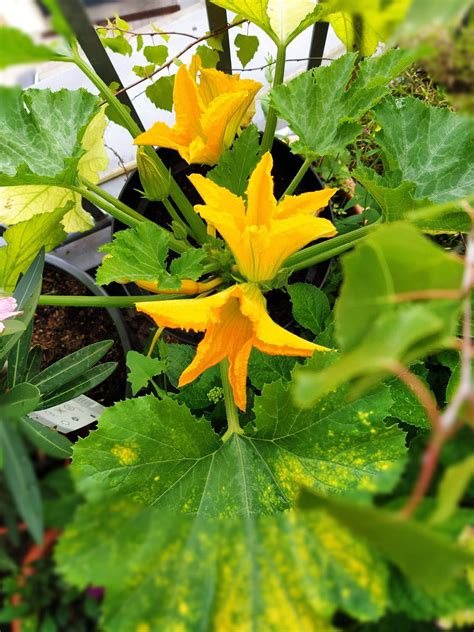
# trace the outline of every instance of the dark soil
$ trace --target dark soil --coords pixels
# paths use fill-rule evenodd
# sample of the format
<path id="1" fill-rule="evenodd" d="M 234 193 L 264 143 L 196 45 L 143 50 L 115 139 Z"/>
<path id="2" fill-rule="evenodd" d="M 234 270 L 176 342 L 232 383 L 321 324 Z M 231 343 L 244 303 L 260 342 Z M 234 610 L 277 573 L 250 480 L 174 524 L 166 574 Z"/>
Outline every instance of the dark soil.
<path id="1" fill-rule="evenodd" d="M 89 392 L 88 396 L 107 407 L 125 397 L 126 371 L 124 354 L 117 331 L 106 309 L 100 308 L 41 306 L 37 308 L 35 316 L 32 342 L 41 346 L 43 353 L 42 364 L 43 368 L 73 352 L 93 343 L 109 339 L 114 340 L 113 346 L 102 361 L 118 362 L 117 368 L 109 378 Z M 84 285 L 68 274 L 50 267 L 45 267 L 42 294 L 73 295 L 91 295 Z"/>

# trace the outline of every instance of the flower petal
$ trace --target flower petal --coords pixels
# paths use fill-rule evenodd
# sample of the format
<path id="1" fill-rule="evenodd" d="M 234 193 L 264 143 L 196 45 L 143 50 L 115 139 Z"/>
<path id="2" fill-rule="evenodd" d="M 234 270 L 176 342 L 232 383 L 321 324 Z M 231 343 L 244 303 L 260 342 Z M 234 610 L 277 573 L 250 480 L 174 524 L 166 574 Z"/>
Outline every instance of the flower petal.
<path id="1" fill-rule="evenodd" d="M 210 323 L 213 309 L 222 305 L 227 301 L 230 288 L 210 297 L 202 298 L 162 301 L 155 301 L 139 302 L 135 304 L 137 311 L 143 312 L 150 316 L 158 325 L 167 327 L 198 331 L 204 331 Z"/>
<path id="2" fill-rule="evenodd" d="M 245 221 L 245 207 L 242 199 L 227 189 L 218 185 L 211 180 L 199 174 L 190 174 L 189 179 L 205 202 L 205 205 L 199 205 L 199 214 L 207 220 L 205 216 L 208 212 L 217 212 L 220 214 L 230 215 L 240 224 Z M 218 224 L 215 228 L 219 229 Z"/>
<path id="3" fill-rule="evenodd" d="M 276 215 L 278 219 L 282 219 L 291 217 L 297 214 L 316 214 L 316 212 L 326 207 L 329 201 L 337 190 L 329 188 L 318 191 L 305 193 L 295 196 L 286 196 L 278 205 Z"/>
<path id="4" fill-rule="evenodd" d="M 251 175 L 246 193 L 248 201 L 247 204 L 247 218 L 249 224 L 258 226 L 263 225 L 269 227 L 270 223 L 276 212 L 277 204 L 273 191 L 273 179 L 271 173 L 273 164 L 273 160 L 270 152 L 266 152 L 263 156 Z"/>

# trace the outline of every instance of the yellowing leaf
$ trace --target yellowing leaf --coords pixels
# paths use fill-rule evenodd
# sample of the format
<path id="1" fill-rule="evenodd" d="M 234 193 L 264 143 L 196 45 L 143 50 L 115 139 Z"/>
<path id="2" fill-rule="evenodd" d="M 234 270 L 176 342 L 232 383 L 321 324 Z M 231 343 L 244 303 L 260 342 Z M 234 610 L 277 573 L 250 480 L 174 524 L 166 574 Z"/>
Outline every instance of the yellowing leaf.
<path id="1" fill-rule="evenodd" d="M 322 12 L 321 6 L 314 0 L 212 0 L 215 4 L 234 12 L 249 20 L 261 28 L 278 44 L 288 44 L 301 32 L 319 19 Z"/>
<path id="2" fill-rule="evenodd" d="M 86 129 L 81 143 L 85 153 L 79 161 L 78 168 L 79 175 L 96 184 L 99 179 L 99 172 L 103 171 L 108 167 L 109 161 L 104 145 L 103 138 L 107 122 L 105 114 L 105 109 L 103 107 L 92 120 Z"/>
<path id="3" fill-rule="evenodd" d="M 330 0 L 324 3 L 327 12 L 325 17 L 331 24 L 336 34 L 345 45 L 348 51 L 358 49 L 364 57 L 374 53 L 379 43 L 387 41 L 398 26 L 403 20 L 411 4 L 411 0 Z"/>
<path id="4" fill-rule="evenodd" d="M 288 0 L 268 0 L 267 12 L 271 27 L 281 42 L 285 42 L 294 31 L 296 31 L 306 16 L 312 12 L 317 4 L 316 0 L 298 0 L 289 2 Z"/>

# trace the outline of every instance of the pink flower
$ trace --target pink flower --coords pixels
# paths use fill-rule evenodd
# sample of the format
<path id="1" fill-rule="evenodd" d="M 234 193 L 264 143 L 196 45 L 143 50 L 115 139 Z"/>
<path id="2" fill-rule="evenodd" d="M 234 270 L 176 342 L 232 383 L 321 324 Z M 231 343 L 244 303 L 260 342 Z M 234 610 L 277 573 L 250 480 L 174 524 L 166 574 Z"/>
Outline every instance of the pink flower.
<path id="1" fill-rule="evenodd" d="M 17 311 L 17 303 L 15 298 L 11 297 L 0 297 L 0 335 L 5 329 L 4 321 L 8 319 L 22 314 L 24 312 Z"/>

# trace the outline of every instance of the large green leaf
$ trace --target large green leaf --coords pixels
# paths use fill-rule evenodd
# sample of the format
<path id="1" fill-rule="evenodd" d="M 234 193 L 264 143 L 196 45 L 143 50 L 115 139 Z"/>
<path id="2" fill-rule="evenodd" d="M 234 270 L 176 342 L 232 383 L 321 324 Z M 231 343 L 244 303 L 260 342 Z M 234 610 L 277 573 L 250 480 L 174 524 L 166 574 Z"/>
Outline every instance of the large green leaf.
<path id="1" fill-rule="evenodd" d="M 16 64 L 33 63 L 54 60 L 60 60 L 62 56 L 49 47 L 41 44 L 37 44 L 25 33 L 15 28 L 7 26 L 0 26 L 0 69 Z"/>
<path id="2" fill-rule="evenodd" d="M 333 497 L 324 498 L 309 492 L 303 492 L 299 504 L 304 510 L 325 509 L 344 526 L 349 528 L 357 536 L 361 536 L 404 572 L 412 582 L 419 585 L 428 593 L 441 593 L 452 583 L 453 579 L 474 562 L 474 554 L 452 542 L 442 534 L 437 532 L 420 522 L 404 519 L 397 513 L 366 505 L 362 505 L 339 498 Z"/>
<path id="3" fill-rule="evenodd" d="M 432 290 L 456 290 L 460 288 L 463 274 L 463 263 L 460 258 L 446 251 L 421 234 L 417 229 L 408 225 L 397 223 L 379 227 L 352 252 L 343 258 L 344 280 L 336 307 L 336 328 L 337 338 L 343 351 L 350 351 L 365 337 L 372 324 L 381 313 L 398 309 L 395 300 L 397 295 L 407 292 L 422 292 Z M 451 332 L 458 313 L 457 302 L 442 300 L 426 302 L 437 316 L 446 318 L 447 335 Z"/>
<path id="4" fill-rule="evenodd" d="M 106 121 L 103 109 L 99 111 L 98 98 L 84 90 L 51 92 L 47 90 L 27 90 L 23 92 L 16 88 L 2 88 L 0 94 L 0 209 L 0 221 L 8 225 L 27 220 L 37 215 L 54 211 L 59 208 L 64 208 L 62 223 L 67 232 L 86 230 L 94 224 L 90 214 L 83 210 L 80 195 L 68 189 L 66 185 L 77 185 L 79 175 L 95 183 L 98 179 L 98 172 L 106 168 L 108 160 L 103 143 L 103 137 Z"/>
<path id="5" fill-rule="evenodd" d="M 255 399 L 255 425 L 246 427 L 247 435 L 234 435 L 224 444 L 206 420 L 196 420 L 186 408 L 170 399 L 160 401 L 152 396 L 122 402 L 103 413 L 97 431 L 76 445 L 74 452 L 74 471 L 81 491 L 92 496 L 98 495 L 105 486 L 111 493 L 166 509 L 209 515 L 226 516 L 272 513 L 289 507 L 300 483 L 324 492 L 368 494 L 377 491 L 389 491 L 396 482 L 403 466 L 404 434 L 396 427 L 387 428 L 383 422 L 392 404 L 388 388 L 382 387 L 362 399 L 347 404 L 344 388 L 327 398 L 317 409 L 301 412 L 292 405 L 288 385 L 278 382 L 263 388 L 262 396 Z M 318 355 L 321 369 L 334 362 L 333 354 Z"/>
<path id="6" fill-rule="evenodd" d="M 339 361 L 323 372 L 314 369 L 311 362 L 297 373 L 296 394 L 298 404 L 309 407 L 326 392 L 344 382 L 369 376 L 367 382 L 359 384 L 362 389 L 387 376 L 395 363 L 411 363 L 447 343 L 456 332 L 461 306 L 461 300 L 428 300 L 417 302 L 397 302 L 397 295 L 407 292 L 424 292 L 428 290 L 458 290 L 461 286 L 464 265 L 459 258 L 446 252 L 410 225 L 396 223 L 382 226 L 360 243 L 352 253 L 343 258 L 344 280 L 336 307 L 336 334 L 341 349 L 344 353 Z"/>
<path id="7" fill-rule="evenodd" d="M 285 85 L 279 86 L 271 91 L 271 101 L 279 115 L 287 121 L 294 132 L 300 137 L 292 146 L 293 151 L 313 158 L 319 156 L 336 156 L 357 138 L 362 129 L 359 121 L 366 112 L 374 107 L 389 92 L 388 83 L 413 62 L 416 56 L 413 52 L 398 49 L 388 51 L 382 55 L 364 60 L 360 65 L 355 78 L 357 54 L 349 53 L 334 61 L 330 66 L 322 67 L 303 73 Z"/>
<path id="8" fill-rule="evenodd" d="M 388 98 L 376 108 L 376 118 L 382 130 L 375 138 L 381 149 L 384 166 L 383 177 L 369 169 L 361 169 L 355 172 L 355 176 L 367 189 L 380 205 L 387 220 L 392 221 L 405 218 L 408 212 L 421 206 L 458 200 L 474 193 L 474 121 L 445 109 L 437 108 L 412 97 L 401 99 Z M 471 224 L 467 215 L 459 210 L 454 213 L 452 209 L 433 220 L 418 220 L 417 225 L 427 230 L 442 232 L 468 231 Z"/>
<path id="9" fill-rule="evenodd" d="M 171 514 L 155 506 L 144 508 L 118 498 L 113 503 L 90 503 L 79 510 L 75 520 L 67 529 L 55 552 L 60 570 L 70 582 L 83 589 L 90 583 L 106 587 L 101 629 L 110 632 L 177 630 L 191 632 L 198 630 L 236 632 L 247 630 L 275 632 L 303 630 L 307 632 L 336 632 L 330 620 L 337 609 L 363 620 L 378 619 L 387 604 L 385 567 L 379 558 L 325 513 L 320 512 L 308 517 L 287 512 L 276 516 L 251 516 L 227 520 Z"/>

